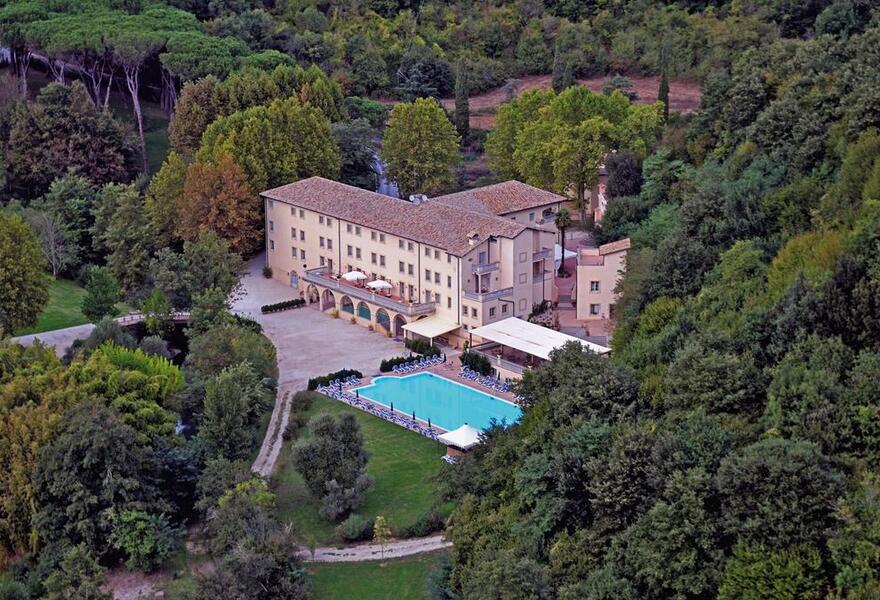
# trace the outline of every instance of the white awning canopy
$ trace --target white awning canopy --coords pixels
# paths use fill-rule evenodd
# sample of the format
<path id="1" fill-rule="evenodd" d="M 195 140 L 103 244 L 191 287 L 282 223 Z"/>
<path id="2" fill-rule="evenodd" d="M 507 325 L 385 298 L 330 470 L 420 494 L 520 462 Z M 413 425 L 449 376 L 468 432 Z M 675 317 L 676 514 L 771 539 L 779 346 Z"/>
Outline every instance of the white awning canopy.
<path id="1" fill-rule="evenodd" d="M 357 271 L 350 271 L 342 275 L 342 278 L 346 280 L 352 282 L 367 279 L 367 275 L 361 272 Z"/>
<path id="2" fill-rule="evenodd" d="M 465 423 L 464 425 L 454 430 L 438 436 L 438 441 L 448 446 L 453 446 L 462 450 L 468 450 L 480 443 L 481 432 Z"/>
<path id="3" fill-rule="evenodd" d="M 404 330 L 430 339 L 434 338 L 459 328 L 459 324 L 451 322 L 441 318 L 436 315 L 432 315 L 423 319 L 408 323 L 403 326 Z"/>
<path id="4" fill-rule="evenodd" d="M 543 359 L 548 360 L 551 351 L 561 347 L 566 343 L 571 341 L 579 343 L 590 350 L 598 354 L 606 354 L 610 352 L 609 348 L 580 339 L 515 317 L 511 317 L 500 321 L 470 330 L 472 335 L 512 348 Z"/>
<path id="5" fill-rule="evenodd" d="M 370 282 L 366 284 L 368 288 L 375 289 L 391 289 L 393 286 L 389 282 L 382 280 L 376 280 Z"/>
<path id="6" fill-rule="evenodd" d="M 560 244 L 554 244 L 554 257 L 555 269 L 558 271 L 561 265 L 562 261 L 567 259 L 576 257 L 577 253 L 563 248 Z"/>

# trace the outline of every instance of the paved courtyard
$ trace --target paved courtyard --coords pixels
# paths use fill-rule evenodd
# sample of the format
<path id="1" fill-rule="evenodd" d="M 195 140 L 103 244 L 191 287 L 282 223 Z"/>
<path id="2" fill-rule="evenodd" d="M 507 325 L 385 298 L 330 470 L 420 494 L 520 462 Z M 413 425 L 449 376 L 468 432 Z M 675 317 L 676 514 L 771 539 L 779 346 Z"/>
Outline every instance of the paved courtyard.
<path id="1" fill-rule="evenodd" d="M 346 368 L 356 369 L 367 375 L 377 374 L 380 360 L 406 353 L 403 344 L 341 318 L 335 319 L 309 306 L 265 315 L 260 312 L 260 306 L 300 297 L 295 290 L 277 281 L 262 276 L 263 256 L 258 256 L 249 263 L 249 270 L 242 279 L 243 294 L 233 302 L 233 309 L 258 321 L 263 327 L 264 334 L 272 341 L 277 350 L 279 374 L 279 386 L 276 404 L 263 445 L 253 467 L 255 472 L 268 476 L 274 468 L 282 443 L 280 434 L 286 427 L 290 409 L 289 396 L 306 387 L 308 379 Z"/>

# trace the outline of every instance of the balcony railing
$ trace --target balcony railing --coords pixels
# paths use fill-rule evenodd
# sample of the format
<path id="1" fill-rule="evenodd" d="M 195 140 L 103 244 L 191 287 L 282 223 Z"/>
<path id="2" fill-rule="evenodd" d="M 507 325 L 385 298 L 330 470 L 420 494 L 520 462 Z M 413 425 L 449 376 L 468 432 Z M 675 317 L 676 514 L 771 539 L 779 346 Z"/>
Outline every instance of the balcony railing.
<path id="1" fill-rule="evenodd" d="M 476 301 L 481 303 L 504 298 L 513 294 L 513 287 L 498 290 L 483 292 L 477 292 L 464 290 L 463 295 L 466 299 Z"/>
<path id="2" fill-rule="evenodd" d="M 536 261 L 546 259 L 550 259 L 554 258 L 554 252 L 552 248 L 544 248 L 533 253 L 533 261 Z"/>
<path id="3" fill-rule="evenodd" d="M 472 272 L 475 274 L 483 274 L 491 272 L 496 270 L 500 268 L 500 262 L 496 261 L 491 263 L 484 263 L 476 264 L 472 265 Z"/>
<path id="4" fill-rule="evenodd" d="M 407 316 L 418 316 L 431 314 L 435 312 L 435 302 L 423 302 L 413 303 L 400 300 L 377 293 L 369 289 L 345 284 L 330 276 L 327 267 L 319 267 L 319 268 L 307 270 L 303 278 L 307 282 L 328 288 L 357 299 L 366 301 Z"/>

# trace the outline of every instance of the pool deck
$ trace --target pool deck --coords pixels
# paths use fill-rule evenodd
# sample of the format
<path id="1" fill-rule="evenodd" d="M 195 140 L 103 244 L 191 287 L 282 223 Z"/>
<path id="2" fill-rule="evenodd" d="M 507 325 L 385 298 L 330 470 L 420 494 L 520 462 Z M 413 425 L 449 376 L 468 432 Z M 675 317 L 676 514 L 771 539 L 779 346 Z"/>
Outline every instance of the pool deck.
<path id="1" fill-rule="evenodd" d="M 443 377 L 449 380 L 518 405 L 512 392 L 501 393 L 496 390 L 491 390 L 477 383 L 458 376 L 460 369 L 456 355 L 447 355 L 447 361 L 443 364 L 405 374 L 400 374 L 391 372 L 385 373 L 379 373 L 372 376 L 364 376 L 356 388 L 345 388 L 346 392 L 352 393 L 356 389 L 371 385 L 374 379 L 381 376 L 398 377 L 427 372 Z M 390 411 L 389 407 L 373 401 L 363 396 L 357 396 L 361 403 L 371 406 L 377 411 Z M 398 410 L 393 410 L 395 416 L 412 421 L 411 415 Z M 448 431 L 431 423 L 430 429 L 438 435 Z M 415 421 L 422 427 L 428 429 L 428 422 L 417 417 Z M 377 416 L 373 411 L 367 411 Z M 343 401 L 336 398 L 332 398 L 338 401 Z"/>

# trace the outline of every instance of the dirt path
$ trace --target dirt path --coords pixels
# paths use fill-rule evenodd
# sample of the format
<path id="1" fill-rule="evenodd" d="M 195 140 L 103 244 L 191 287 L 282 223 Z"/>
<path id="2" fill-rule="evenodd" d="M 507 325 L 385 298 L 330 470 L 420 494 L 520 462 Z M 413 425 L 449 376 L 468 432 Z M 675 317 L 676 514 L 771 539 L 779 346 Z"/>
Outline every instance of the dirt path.
<path id="1" fill-rule="evenodd" d="M 453 543 L 446 540 L 442 534 L 420 538 L 404 539 L 391 542 L 385 545 L 384 552 L 380 545 L 371 543 L 349 546 L 341 548 L 316 548 L 314 554 L 308 549 L 303 549 L 300 554 L 306 562 L 323 562 L 327 563 L 342 562 L 358 562 L 400 558 L 417 554 L 432 552 L 451 547 Z"/>
<path id="2" fill-rule="evenodd" d="M 251 468 L 254 473 L 267 478 L 271 475 L 283 445 L 283 433 L 287 426 L 290 412 L 291 400 L 291 394 L 289 390 L 284 390 L 279 387 L 276 401 L 267 431 L 258 455 Z"/>

